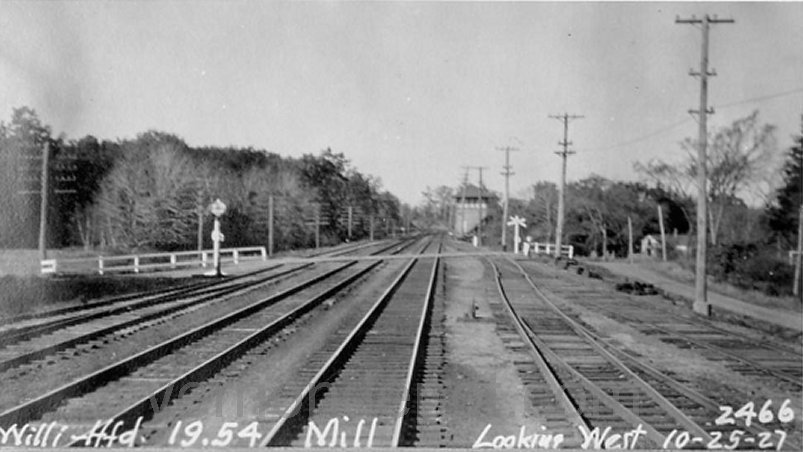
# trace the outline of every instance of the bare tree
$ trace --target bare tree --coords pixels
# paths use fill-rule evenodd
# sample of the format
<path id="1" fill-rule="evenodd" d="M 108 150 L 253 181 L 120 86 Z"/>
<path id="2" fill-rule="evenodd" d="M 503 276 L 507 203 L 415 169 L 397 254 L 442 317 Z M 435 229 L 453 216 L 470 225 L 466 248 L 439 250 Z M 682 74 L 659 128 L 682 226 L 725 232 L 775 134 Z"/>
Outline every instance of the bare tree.
<path id="1" fill-rule="evenodd" d="M 775 127 L 770 125 L 761 125 L 758 120 L 758 111 L 754 111 L 751 115 L 734 121 L 731 125 L 712 132 L 709 136 L 707 159 L 707 192 L 710 205 L 709 213 L 709 231 L 711 243 L 716 245 L 726 209 L 733 205 L 736 198 L 755 194 L 757 189 L 767 183 L 769 171 L 772 167 L 768 162 L 773 162 L 776 145 L 774 134 Z M 658 160 L 652 160 L 645 165 L 637 162 L 634 169 L 666 190 L 688 198 L 696 188 L 697 160 L 696 156 L 697 142 L 687 137 L 680 145 L 688 154 L 681 163 L 674 164 Z M 694 224 L 690 217 L 690 213 L 687 206 L 681 208 L 690 224 Z"/>
<path id="2" fill-rule="evenodd" d="M 157 244 L 179 244 L 191 235 L 195 220 L 195 169 L 193 161 L 173 143 L 163 143 L 152 146 L 144 146 L 137 141 L 124 144 L 124 151 L 102 183 L 99 198 L 96 205 L 105 219 L 113 240 L 134 247 L 139 247 Z"/>

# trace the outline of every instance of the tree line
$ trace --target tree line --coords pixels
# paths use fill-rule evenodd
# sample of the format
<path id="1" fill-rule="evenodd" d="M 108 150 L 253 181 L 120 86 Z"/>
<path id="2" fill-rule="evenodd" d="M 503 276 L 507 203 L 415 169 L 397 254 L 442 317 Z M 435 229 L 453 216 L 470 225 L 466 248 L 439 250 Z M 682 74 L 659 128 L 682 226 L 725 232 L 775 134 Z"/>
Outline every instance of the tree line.
<path id="1" fill-rule="evenodd" d="M 104 140 L 88 135 L 79 139 L 52 136 L 51 128 L 41 122 L 33 109 L 23 107 L 14 109 L 9 122 L 0 122 L 0 156 L 4 161 L 0 176 L 4 188 L 0 206 L 7 215 L 0 216 L 0 245 L 7 248 L 36 248 L 41 194 L 41 157 L 46 144 L 50 147 L 48 190 L 48 247 L 79 247 L 124 252 L 143 250 L 177 250 L 209 247 L 212 219 L 208 205 L 218 197 L 229 206 L 221 224 L 226 246 L 266 245 L 268 238 L 269 209 L 272 197 L 275 250 L 315 245 L 315 224 L 320 224 L 320 242 L 326 244 L 367 237 L 374 227 L 377 237 L 400 225 L 403 207 L 396 197 L 382 188 L 380 180 L 355 169 L 344 155 L 330 149 L 296 158 L 252 148 L 218 147 L 191 147 L 175 135 L 158 131 L 146 131 L 131 139 Z"/>
<path id="2" fill-rule="evenodd" d="M 724 127 L 710 129 L 707 146 L 708 241 L 711 245 L 709 270 L 715 276 L 744 284 L 756 284 L 769 292 L 791 286 L 792 268 L 788 263 L 788 251 L 796 247 L 799 211 L 801 204 L 803 168 L 803 135 L 794 136 L 785 151 L 778 143 L 773 126 L 761 122 L 757 111 Z M 632 223 L 637 253 L 640 239 L 649 234 L 660 238 L 660 218 L 669 239 L 669 256 L 684 259 L 675 249 L 678 244 L 687 250 L 685 256 L 692 256 L 696 245 L 697 141 L 687 138 L 679 146 L 686 153 L 677 161 L 658 159 L 634 163 L 634 170 L 640 180 L 635 182 L 615 181 L 593 174 L 583 179 L 569 182 L 566 187 L 565 243 L 572 244 L 579 255 L 626 256 L 628 252 L 628 217 Z M 557 216 L 558 188 L 553 182 L 537 181 L 525 191 L 510 198 L 510 214 L 525 216 L 529 225 L 524 233 L 537 241 L 553 243 Z M 453 221 L 454 201 L 461 189 L 442 186 L 427 189 L 417 211 L 422 223 L 446 225 Z M 502 218 L 501 195 L 497 192 L 484 227 L 484 243 L 496 243 L 501 236 Z"/>

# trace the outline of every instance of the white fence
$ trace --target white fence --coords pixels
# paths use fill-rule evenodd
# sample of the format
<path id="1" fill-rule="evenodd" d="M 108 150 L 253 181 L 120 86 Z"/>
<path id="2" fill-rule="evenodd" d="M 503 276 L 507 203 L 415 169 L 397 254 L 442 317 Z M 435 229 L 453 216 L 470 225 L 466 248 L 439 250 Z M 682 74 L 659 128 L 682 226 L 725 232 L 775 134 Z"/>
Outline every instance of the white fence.
<path id="1" fill-rule="evenodd" d="M 191 267 L 205 267 L 213 265 L 213 255 L 211 250 L 192 251 L 168 253 L 158 253 L 135 255 L 111 256 L 99 256 L 91 258 L 56 259 L 41 260 L 41 274 L 76 274 L 97 273 L 101 275 L 114 272 L 129 272 L 138 273 L 142 271 L 172 269 Z M 224 249 L 220 250 L 221 263 L 230 263 L 237 264 L 243 261 L 267 260 L 266 247 L 242 247 Z"/>
<path id="2" fill-rule="evenodd" d="M 531 245 L 530 252 L 536 254 L 542 254 L 553 255 L 555 250 L 555 245 L 547 243 L 532 242 Z M 573 258 L 573 245 L 561 245 L 561 255 L 569 258 Z"/>

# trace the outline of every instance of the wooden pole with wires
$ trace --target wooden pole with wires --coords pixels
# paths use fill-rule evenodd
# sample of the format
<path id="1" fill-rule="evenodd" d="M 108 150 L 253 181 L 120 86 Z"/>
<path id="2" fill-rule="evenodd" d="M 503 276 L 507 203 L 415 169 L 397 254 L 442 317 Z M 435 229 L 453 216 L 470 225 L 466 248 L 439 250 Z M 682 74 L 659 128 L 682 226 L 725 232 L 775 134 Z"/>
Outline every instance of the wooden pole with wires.
<path id="1" fill-rule="evenodd" d="M 505 152 L 505 161 L 504 170 L 501 174 L 505 177 L 505 191 L 503 209 L 501 239 L 502 252 L 507 251 L 506 230 L 506 224 L 508 220 L 509 210 L 509 177 L 514 174 L 511 170 L 511 167 L 509 159 L 511 151 L 518 151 L 518 149 L 509 146 L 497 149 Z"/>
<path id="2" fill-rule="evenodd" d="M 568 139 L 568 124 L 570 119 L 577 119 L 585 117 L 580 115 L 571 115 L 565 113 L 562 115 L 550 115 L 551 118 L 557 119 L 562 121 L 564 126 L 564 140 L 558 143 L 563 146 L 563 150 L 554 152 L 562 157 L 562 170 L 559 191 L 558 214 L 556 229 L 555 246 L 555 257 L 559 258 L 561 255 L 563 230 L 564 226 L 565 206 L 565 191 L 567 167 L 567 157 L 576 152 L 568 150 L 568 146 L 572 144 Z"/>
<path id="3" fill-rule="evenodd" d="M 698 188 L 697 211 L 697 242 L 695 288 L 695 299 L 693 303 L 693 309 L 696 313 L 706 316 L 711 316 L 711 307 L 707 299 L 706 260 L 707 248 L 707 176 L 706 167 L 707 159 L 706 155 L 707 141 L 707 116 L 714 111 L 707 106 L 708 84 L 708 77 L 717 74 L 708 70 L 709 33 L 711 24 L 720 23 L 733 23 L 733 19 L 719 19 L 706 15 L 701 19 L 695 18 L 693 15 L 691 19 L 676 19 L 676 23 L 698 25 L 702 25 L 702 44 L 700 68 L 699 72 L 690 71 L 690 75 L 700 77 L 700 101 L 699 110 L 690 110 L 690 113 L 697 113 L 699 120 L 698 153 L 697 160 L 697 182 Z"/>

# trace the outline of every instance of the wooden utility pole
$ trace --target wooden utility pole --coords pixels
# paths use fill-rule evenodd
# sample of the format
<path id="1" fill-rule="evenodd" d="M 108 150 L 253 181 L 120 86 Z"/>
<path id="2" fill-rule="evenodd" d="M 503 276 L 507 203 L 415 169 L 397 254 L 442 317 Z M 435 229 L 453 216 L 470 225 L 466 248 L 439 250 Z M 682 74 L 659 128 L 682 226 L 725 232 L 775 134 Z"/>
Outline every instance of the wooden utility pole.
<path id="1" fill-rule="evenodd" d="M 501 239 L 501 243 L 503 252 L 507 250 L 506 231 L 506 222 L 508 221 L 509 209 L 509 177 L 514 174 L 511 170 L 509 159 L 510 151 L 518 151 L 518 148 L 509 147 L 499 148 L 497 149 L 505 152 L 505 161 L 504 170 L 501 174 L 505 177 L 505 194 L 503 208 Z"/>
<path id="2" fill-rule="evenodd" d="M 706 15 L 701 20 L 693 16 L 689 19 L 676 18 L 676 23 L 685 24 L 702 25 L 702 46 L 700 68 L 699 72 L 690 71 L 690 75 L 700 77 L 700 101 L 699 110 L 690 110 L 690 113 L 697 113 L 699 117 L 699 125 L 697 171 L 698 184 L 697 215 L 697 242 L 695 288 L 695 298 L 692 309 L 697 313 L 708 316 L 712 313 L 707 298 L 706 264 L 707 244 L 707 173 L 706 169 L 707 127 L 707 116 L 713 113 L 713 109 L 709 109 L 707 103 L 708 77 L 717 73 L 708 71 L 708 54 L 710 25 L 718 23 L 733 23 L 733 19 L 720 19 Z"/>
<path id="3" fill-rule="evenodd" d="M 468 177 L 469 167 L 462 167 L 465 171 L 461 188 L 460 211 L 460 234 L 465 235 L 467 231 L 466 220 L 466 203 L 465 199 L 466 195 L 466 190 L 468 182 Z"/>
<path id="4" fill-rule="evenodd" d="M 274 249 L 274 196 L 269 194 L 268 203 L 268 255 L 273 257 Z"/>
<path id="5" fill-rule="evenodd" d="M 479 219 L 477 227 L 478 231 L 478 245 L 482 246 L 483 242 L 482 235 L 482 225 L 484 217 L 484 211 L 483 207 L 484 199 L 483 180 L 482 176 L 483 170 L 487 167 L 477 167 L 479 174 Z"/>
<path id="6" fill-rule="evenodd" d="M 200 205 L 197 208 L 198 225 L 197 226 L 197 251 L 200 252 L 203 250 L 203 231 L 204 211 L 204 207 Z"/>
<path id="7" fill-rule="evenodd" d="M 39 250 L 40 260 L 44 260 L 47 259 L 47 224 L 48 202 L 48 171 L 50 148 L 50 143 L 46 142 L 44 146 L 42 159 L 41 178 L 40 218 L 39 233 L 39 240 L 38 244 Z"/>
<path id="8" fill-rule="evenodd" d="M 200 254 L 203 250 L 204 219 L 208 208 L 206 201 L 206 197 L 208 192 L 208 181 L 201 177 L 196 178 L 197 189 L 196 196 L 197 230 L 197 235 L 196 239 L 197 243 L 197 250 Z"/>
<path id="9" fill-rule="evenodd" d="M 563 150 L 554 152 L 562 157 L 562 168 L 559 192 L 558 214 L 555 241 L 555 257 L 560 257 L 561 253 L 563 229 L 564 225 L 565 205 L 565 190 L 567 167 L 567 159 L 568 155 L 574 154 L 574 151 L 569 151 L 568 146 L 572 144 L 568 139 L 568 124 L 570 119 L 575 119 L 584 118 L 584 116 L 576 115 L 571 115 L 565 113 L 562 115 L 550 115 L 551 118 L 557 119 L 562 121 L 564 126 L 564 140 L 558 143 L 563 146 Z"/>
<path id="10" fill-rule="evenodd" d="M 793 290 L 793 294 L 797 296 L 803 293 L 801 289 L 801 271 L 803 271 L 803 114 L 801 117 L 801 135 L 800 144 L 801 148 L 799 153 L 800 159 L 799 165 L 800 167 L 800 177 L 799 181 L 800 189 L 800 198 L 799 219 L 795 266 L 795 272 Z"/>
<path id="11" fill-rule="evenodd" d="M 317 250 L 320 246 L 320 204 L 316 202 L 315 207 L 315 246 Z"/>
<path id="12" fill-rule="evenodd" d="M 369 218 L 369 239 L 370 241 L 374 241 L 374 216 L 372 213 Z"/>
<path id="13" fill-rule="evenodd" d="M 629 263 L 633 264 L 633 256 L 634 252 L 633 241 L 633 235 L 632 220 L 630 216 L 628 216 L 628 257 Z"/>
<path id="14" fill-rule="evenodd" d="M 353 239 L 352 238 L 352 230 L 353 212 L 353 208 L 352 206 L 348 206 L 348 220 L 347 235 L 349 240 Z"/>
<path id="15" fill-rule="evenodd" d="M 659 224 L 661 236 L 662 254 L 662 259 L 665 263 L 667 259 L 666 252 L 666 240 L 664 222 L 662 210 L 662 206 L 659 202 L 657 206 L 658 212 Z"/>
<path id="16" fill-rule="evenodd" d="M 803 260 L 803 239 L 800 237 L 803 237 L 803 204 L 800 205 L 799 212 L 799 218 L 798 237 L 796 254 L 795 265 L 795 271 L 793 293 L 796 296 L 800 295 L 802 291 L 800 290 L 801 278 L 801 270 L 803 266 L 801 264 Z"/>

